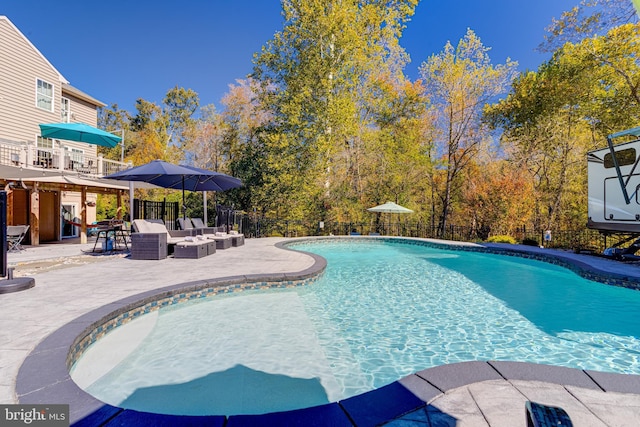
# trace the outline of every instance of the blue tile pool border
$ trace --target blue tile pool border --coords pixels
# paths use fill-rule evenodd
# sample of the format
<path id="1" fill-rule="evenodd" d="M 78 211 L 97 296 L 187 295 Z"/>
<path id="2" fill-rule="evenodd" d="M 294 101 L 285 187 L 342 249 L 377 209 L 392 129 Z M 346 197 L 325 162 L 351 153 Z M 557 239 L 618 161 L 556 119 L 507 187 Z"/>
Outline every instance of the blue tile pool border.
<path id="1" fill-rule="evenodd" d="M 27 357 L 20 368 L 16 382 L 16 393 L 20 403 L 65 403 L 70 405 L 71 424 L 79 426 L 128 425 L 138 424 L 199 425 L 203 423 L 222 426 L 261 425 L 351 425 L 362 426 L 377 425 L 428 406 L 429 402 L 449 389 L 488 379 L 522 379 L 580 386 L 605 391 L 640 394 L 640 376 L 599 372 L 519 362 L 476 361 L 439 366 L 421 371 L 378 389 L 331 404 L 293 411 L 252 416 L 182 416 L 151 414 L 114 407 L 98 400 L 78 387 L 69 376 L 69 369 L 89 345 L 113 329 L 146 313 L 180 302 L 243 290 L 279 287 L 283 288 L 313 284 L 326 268 L 326 260 L 318 255 L 306 253 L 315 260 L 310 268 L 297 273 L 236 276 L 189 282 L 142 293 L 105 305 L 71 321 L 42 340 Z M 556 254 L 540 254 L 522 249 L 442 242 L 424 239 L 407 238 L 361 237 L 300 238 L 277 243 L 276 248 L 292 250 L 298 242 L 342 239 L 368 239 L 390 243 L 412 244 L 444 249 L 491 253 L 535 259 L 565 267 L 588 279 L 611 285 L 640 290 L 640 278 L 603 271 L 571 258 Z"/>
<path id="2" fill-rule="evenodd" d="M 516 245 L 484 244 L 463 243 L 452 241 L 403 237 L 351 236 L 332 236 L 330 237 L 300 238 L 284 243 L 284 245 L 294 247 L 298 244 L 308 241 L 316 242 L 321 241 L 331 242 L 337 239 L 367 240 L 390 244 L 413 245 L 448 250 L 473 252 L 525 258 L 548 263 L 565 268 L 588 280 L 614 286 L 623 287 L 635 290 L 640 290 L 640 276 L 636 276 L 605 271 L 573 258 L 568 254 L 563 254 L 558 251 L 547 253 L 537 251 L 535 247 L 524 247 Z"/>
<path id="3" fill-rule="evenodd" d="M 240 283 L 230 283 L 226 281 L 215 283 L 208 281 L 204 283 L 197 282 L 188 288 L 173 289 L 156 295 L 124 306 L 108 315 L 89 327 L 84 334 L 80 335 L 72 345 L 66 360 L 66 366 L 69 370 L 88 348 L 111 331 L 136 319 L 143 315 L 168 307 L 185 302 L 245 291 L 265 289 L 283 289 L 309 285 L 315 282 L 321 275 L 296 279 L 290 277 L 277 280 L 271 278 L 255 281 L 248 281 L 238 280 Z"/>

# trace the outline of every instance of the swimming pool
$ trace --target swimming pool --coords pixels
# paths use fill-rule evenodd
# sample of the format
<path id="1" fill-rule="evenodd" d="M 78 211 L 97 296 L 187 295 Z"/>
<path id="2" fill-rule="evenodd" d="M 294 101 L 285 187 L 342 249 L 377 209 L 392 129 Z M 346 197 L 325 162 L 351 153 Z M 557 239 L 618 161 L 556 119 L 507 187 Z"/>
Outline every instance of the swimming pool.
<path id="1" fill-rule="evenodd" d="M 293 248 L 315 252 L 327 258 L 328 266 L 322 278 L 311 286 L 270 292 L 247 292 L 191 302 L 164 309 L 117 329 L 113 336 L 137 335 L 136 341 L 127 358 L 84 387 L 91 394 L 112 405 L 162 413 L 201 414 L 261 413 L 299 408 L 338 400 L 381 386 L 422 369 L 447 363 L 471 360 L 517 360 L 615 372 L 640 373 L 638 354 L 640 330 L 634 323 L 640 313 L 640 292 L 587 281 L 568 270 L 550 264 L 513 257 L 437 249 L 397 242 L 336 240 L 296 244 Z M 100 341 L 77 363 L 78 367 L 93 352 L 105 351 Z"/>

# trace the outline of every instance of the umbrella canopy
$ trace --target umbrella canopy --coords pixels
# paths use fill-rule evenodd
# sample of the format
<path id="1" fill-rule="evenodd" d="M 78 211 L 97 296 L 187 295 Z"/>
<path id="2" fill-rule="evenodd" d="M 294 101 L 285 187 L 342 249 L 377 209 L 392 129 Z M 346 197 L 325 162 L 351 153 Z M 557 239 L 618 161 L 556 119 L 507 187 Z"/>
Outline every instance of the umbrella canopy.
<path id="1" fill-rule="evenodd" d="M 172 189 L 181 189 L 183 201 L 183 217 L 185 217 L 185 190 L 194 191 L 223 191 L 242 186 L 241 180 L 224 174 L 194 167 L 177 165 L 159 160 L 155 160 L 146 164 L 118 172 L 104 177 L 106 179 L 147 182 L 160 187 Z"/>
<path id="2" fill-rule="evenodd" d="M 413 210 L 404 207 L 389 201 L 384 204 L 367 209 L 367 210 L 371 212 L 388 213 L 413 213 Z"/>
<path id="3" fill-rule="evenodd" d="M 183 167 L 193 170 L 196 175 L 194 176 L 201 176 L 203 179 L 198 180 L 188 189 L 192 191 L 224 191 L 242 186 L 242 181 L 239 179 L 225 174 L 191 166 L 183 165 Z"/>
<path id="4" fill-rule="evenodd" d="M 43 138 L 52 138 L 64 140 L 83 142 L 112 148 L 117 146 L 120 142 L 122 138 L 105 131 L 83 123 L 53 123 L 51 124 L 40 124 L 41 134 Z"/>
<path id="5" fill-rule="evenodd" d="M 155 160 L 146 164 L 121 171 L 104 177 L 104 179 L 111 179 L 129 181 L 143 181 L 160 187 L 172 189 L 179 189 L 193 191 L 224 191 L 242 186 L 242 183 L 240 179 L 225 174 L 189 166 L 177 165 L 159 160 Z"/>

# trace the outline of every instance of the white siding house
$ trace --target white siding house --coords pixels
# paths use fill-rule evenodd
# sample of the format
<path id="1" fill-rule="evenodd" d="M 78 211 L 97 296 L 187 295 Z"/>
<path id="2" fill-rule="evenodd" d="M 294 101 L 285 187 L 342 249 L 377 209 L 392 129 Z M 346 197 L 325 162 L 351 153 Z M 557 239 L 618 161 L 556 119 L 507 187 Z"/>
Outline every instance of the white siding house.
<path id="1" fill-rule="evenodd" d="M 125 164 L 102 159 L 95 145 L 72 141 L 42 138 L 39 124 L 73 122 L 84 123 L 95 127 L 97 123 L 97 109 L 106 105 L 70 84 L 63 76 L 20 31 L 7 17 L 0 15 L 0 183 L 8 193 L 7 224 L 30 224 L 30 244 L 37 244 L 41 241 L 59 240 L 66 237 L 79 237 L 86 239 L 86 224 L 95 221 L 96 215 L 95 209 L 96 193 L 122 193 L 119 189 L 101 187 L 92 185 L 90 180 L 102 176 L 105 170 L 113 171 L 125 168 Z M 73 184 L 60 182 L 61 175 L 78 178 Z"/>

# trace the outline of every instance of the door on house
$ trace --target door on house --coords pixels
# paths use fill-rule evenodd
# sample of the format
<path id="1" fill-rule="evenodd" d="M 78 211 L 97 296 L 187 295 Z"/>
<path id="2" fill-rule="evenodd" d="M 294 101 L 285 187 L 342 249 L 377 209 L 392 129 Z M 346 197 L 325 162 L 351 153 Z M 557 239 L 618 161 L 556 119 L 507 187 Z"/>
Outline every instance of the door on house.
<path id="1" fill-rule="evenodd" d="M 20 188 L 15 188 L 10 194 L 12 210 L 10 214 L 7 215 L 11 217 L 11 222 L 9 225 L 29 225 L 29 199 L 30 195 L 27 190 Z M 23 241 L 23 244 L 30 244 L 31 240 L 28 232 Z"/>
<path id="2" fill-rule="evenodd" d="M 56 208 L 57 204 L 57 192 L 41 191 L 39 193 L 39 238 L 40 242 L 56 241 L 59 240 L 58 235 L 59 228 L 55 225 L 59 223 L 59 210 Z"/>
<path id="3" fill-rule="evenodd" d="M 76 204 L 61 204 L 61 222 L 62 238 L 78 237 L 78 227 L 75 225 L 77 220 L 76 213 Z"/>

